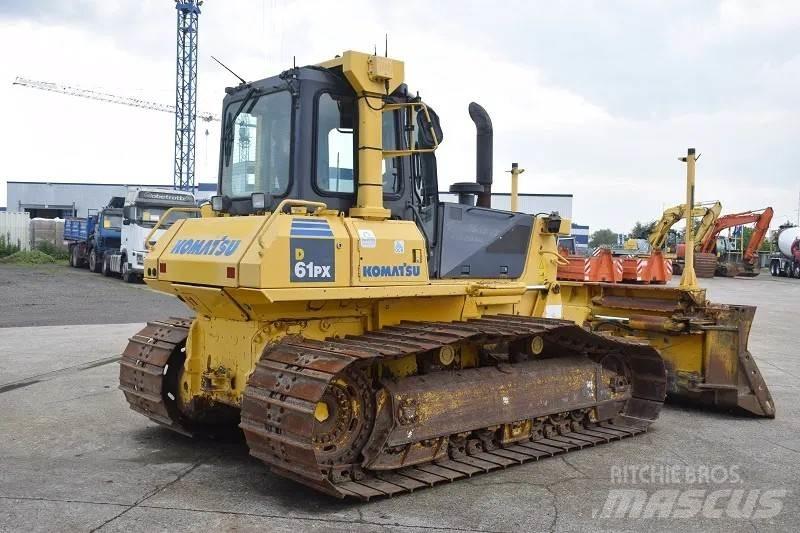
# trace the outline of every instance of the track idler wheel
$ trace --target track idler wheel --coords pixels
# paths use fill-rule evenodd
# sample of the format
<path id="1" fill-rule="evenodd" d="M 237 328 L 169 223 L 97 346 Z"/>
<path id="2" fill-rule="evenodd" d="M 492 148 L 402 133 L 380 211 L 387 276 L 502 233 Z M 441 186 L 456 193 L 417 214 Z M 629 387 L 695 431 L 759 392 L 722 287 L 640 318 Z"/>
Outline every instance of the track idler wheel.
<path id="1" fill-rule="evenodd" d="M 359 462 L 361 450 L 368 439 L 374 421 L 375 405 L 369 382 L 361 370 L 347 370 L 331 382 L 316 405 L 314 413 L 315 423 L 312 440 L 318 462 L 323 465 L 346 465 Z"/>

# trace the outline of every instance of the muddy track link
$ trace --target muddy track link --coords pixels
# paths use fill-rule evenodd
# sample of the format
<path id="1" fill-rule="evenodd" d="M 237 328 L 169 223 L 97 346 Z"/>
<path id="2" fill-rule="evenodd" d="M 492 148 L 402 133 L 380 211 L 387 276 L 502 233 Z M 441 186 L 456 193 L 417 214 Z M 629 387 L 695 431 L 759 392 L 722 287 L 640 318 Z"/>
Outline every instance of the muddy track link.
<path id="1" fill-rule="evenodd" d="M 459 322 L 405 322 L 361 335 L 318 341 L 291 336 L 267 346 L 242 396 L 241 423 L 251 454 L 263 461 L 276 473 L 332 495 L 367 500 L 402 493 L 642 433 L 660 412 L 666 391 L 665 365 L 655 349 L 640 342 L 592 334 L 570 321 L 501 315 Z M 434 372 L 386 381 L 358 396 L 358 389 L 367 386 L 369 372 L 376 364 L 463 343 L 486 345 L 510 344 L 540 336 L 551 349 L 560 353 L 541 366 L 556 375 L 562 368 L 578 369 L 591 363 L 602 372 L 607 357 L 624 361 L 630 376 L 629 391 L 622 407 L 595 411 L 603 416 L 590 418 L 587 409 L 552 410 L 547 401 L 538 400 L 539 410 L 530 417 L 511 416 L 504 424 L 528 417 L 532 425 L 548 419 L 541 430 L 531 431 L 529 438 L 500 442 L 469 439 L 466 446 L 452 446 L 461 439 L 497 431 L 497 424 L 448 431 L 450 435 L 422 425 L 416 427 L 424 440 L 404 446 L 387 447 L 388 437 L 406 414 L 402 402 L 397 416 L 390 406 L 401 388 L 428 386 L 428 397 L 447 397 L 441 386 L 423 385 L 427 379 L 446 384 L 474 372 L 469 397 L 501 395 L 503 376 L 524 373 L 526 363 L 497 362 L 470 369 Z M 328 435 L 321 443 L 317 432 L 329 415 L 315 416 L 322 397 L 332 398 L 338 415 L 346 424 L 326 430 Z M 432 459 L 397 468 L 375 459 L 410 453 L 414 446 L 423 451 L 433 446 Z M 435 412 L 440 424 L 459 419 L 458 409 L 445 407 Z M 324 446 L 328 442 L 344 443 L 344 453 L 331 461 Z M 538 381 L 535 387 L 528 386 L 524 400 L 533 405 L 531 390 L 546 390 L 547 381 Z M 340 436 L 349 429 L 353 437 L 348 442 Z M 473 414 L 483 405 L 473 400 Z M 497 416 L 506 416 L 502 405 Z"/>
<path id="2" fill-rule="evenodd" d="M 174 431 L 192 437 L 190 429 L 182 422 L 181 417 L 175 405 L 175 399 L 169 397 L 166 384 L 170 360 L 178 351 L 183 350 L 192 319 L 172 318 L 165 321 L 148 322 L 146 327 L 130 338 L 120 362 L 120 383 L 119 388 L 123 391 L 131 409 L 145 415 L 153 421 Z"/>

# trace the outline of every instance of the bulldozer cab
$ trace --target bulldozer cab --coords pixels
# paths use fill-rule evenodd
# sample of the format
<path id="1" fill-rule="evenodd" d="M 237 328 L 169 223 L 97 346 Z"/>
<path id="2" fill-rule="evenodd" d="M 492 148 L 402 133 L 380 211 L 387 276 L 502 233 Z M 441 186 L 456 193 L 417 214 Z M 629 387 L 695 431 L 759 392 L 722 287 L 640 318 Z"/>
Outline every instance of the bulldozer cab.
<path id="1" fill-rule="evenodd" d="M 300 67 L 270 78 L 228 90 L 224 105 L 218 189 L 225 200 L 225 212 L 234 215 L 245 215 L 273 210 L 282 199 L 291 198 L 324 202 L 332 209 L 346 212 L 354 203 L 357 186 L 356 128 L 356 94 L 343 78 L 327 70 L 311 67 Z M 409 157 L 384 160 L 383 193 L 385 205 L 396 219 L 409 219 L 407 211 L 412 198 Z M 399 142 L 402 124 L 400 113 L 384 113 L 383 136 L 385 149 L 394 149 Z M 252 205 L 253 193 L 265 193 L 266 205 Z M 435 175 L 426 177 L 435 184 Z"/>
<path id="2" fill-rule="evenodd" d="M 435 149 L 444 137 L 437 116 L 401 83 L 389 93 L 370 98 L 364 113 L 380 112 L 380 146 L 371 146 L 359 141 L 365 121 L 359 115 L 359 99 L 363 99 L 336 61 L 330 67 L 314 66 L 294 68 L 270 78 L 228 89 L 224 102 L 218 190 L 215 210 L 231 215 L 249 215 L 273 211 L 282 200 L 293 199 L 325 203 L 329 209 L 347 213 L 358 207 L 363 170 L 359 168 L 360 150 L 381 151 L 382 208 L 388 212 L 386 219 L 414 221 L 427 242 L 429 278 L 518 278 L 523 272 L 534 219 L 531 215 L 490 209 L 491 165 L 491 122 L 483 109 L 472 103 L 470 113 L 479 128 L 478 145 L 479 183 L 459 183 L 452 189 L 460 195 L 458 203 L 439 202 Z"/>

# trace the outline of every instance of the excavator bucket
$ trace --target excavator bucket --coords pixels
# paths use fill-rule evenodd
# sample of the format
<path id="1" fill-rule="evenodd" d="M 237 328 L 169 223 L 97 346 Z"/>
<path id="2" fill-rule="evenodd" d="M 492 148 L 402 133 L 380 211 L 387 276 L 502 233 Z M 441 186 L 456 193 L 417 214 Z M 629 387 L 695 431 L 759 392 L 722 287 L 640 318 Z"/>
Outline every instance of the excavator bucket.
<path id="1" fill-rule="evenodd" d="M 729 410 L 739 409 L 757 416 L 774 418 L 775 407 L 767 386 L 748 347 L 749 334 L 756 308 L 751 306 L 712 304 L 706 301 L 704 291 L 688 291 L 675 287 L 621 285 L 561 282 L 565 316 L 596 331 L 639 338 L 658 349 L 666 363 L 668 374 L 668 398 L 697 405 Z"/>

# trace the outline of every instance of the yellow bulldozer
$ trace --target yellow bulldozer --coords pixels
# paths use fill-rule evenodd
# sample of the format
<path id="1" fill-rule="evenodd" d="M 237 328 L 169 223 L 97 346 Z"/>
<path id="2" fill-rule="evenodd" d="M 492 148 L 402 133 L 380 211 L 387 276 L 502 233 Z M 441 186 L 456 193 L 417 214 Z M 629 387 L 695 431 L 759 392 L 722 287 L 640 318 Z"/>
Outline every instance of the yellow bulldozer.
<path id="1" fill-rule="evenodd" d="M 218 193 L 197 217 L 179 220 L 154 244 L 145 261 L 145 282 L 154 289 L 177 297 L 194 312 L 194 318 L 151 322 L 128 342 L 120 365 L 120 386 L 132 409 L 175 431 L 196 436 L 238 423 L 252 454 L 279 474 L 334 496 L 366 499 L 400 493 L 631 436 L 645 431 L 659 413 L 666 394 L 682 395 L 723 408 L 739 407 L 761 416 L 774 416 L 772 401 L 746 345 L 755 308 L 709 304 L 702 289 L 557 282 L 557 238 L 570 232 L 570 221 L 556 214 L 535 215 L 491 209 L 492 123 L 484 108 L 474 103 L 468 109 L 477 130 L 477 182 L 453 184 L 458 203 L 439 201 L 435 151 L 444 138 L 437 114 L 405 85 L 403 61 L 350 51 L 320 64 L 290 69 L 276 76 L 225 90 Z"/>

